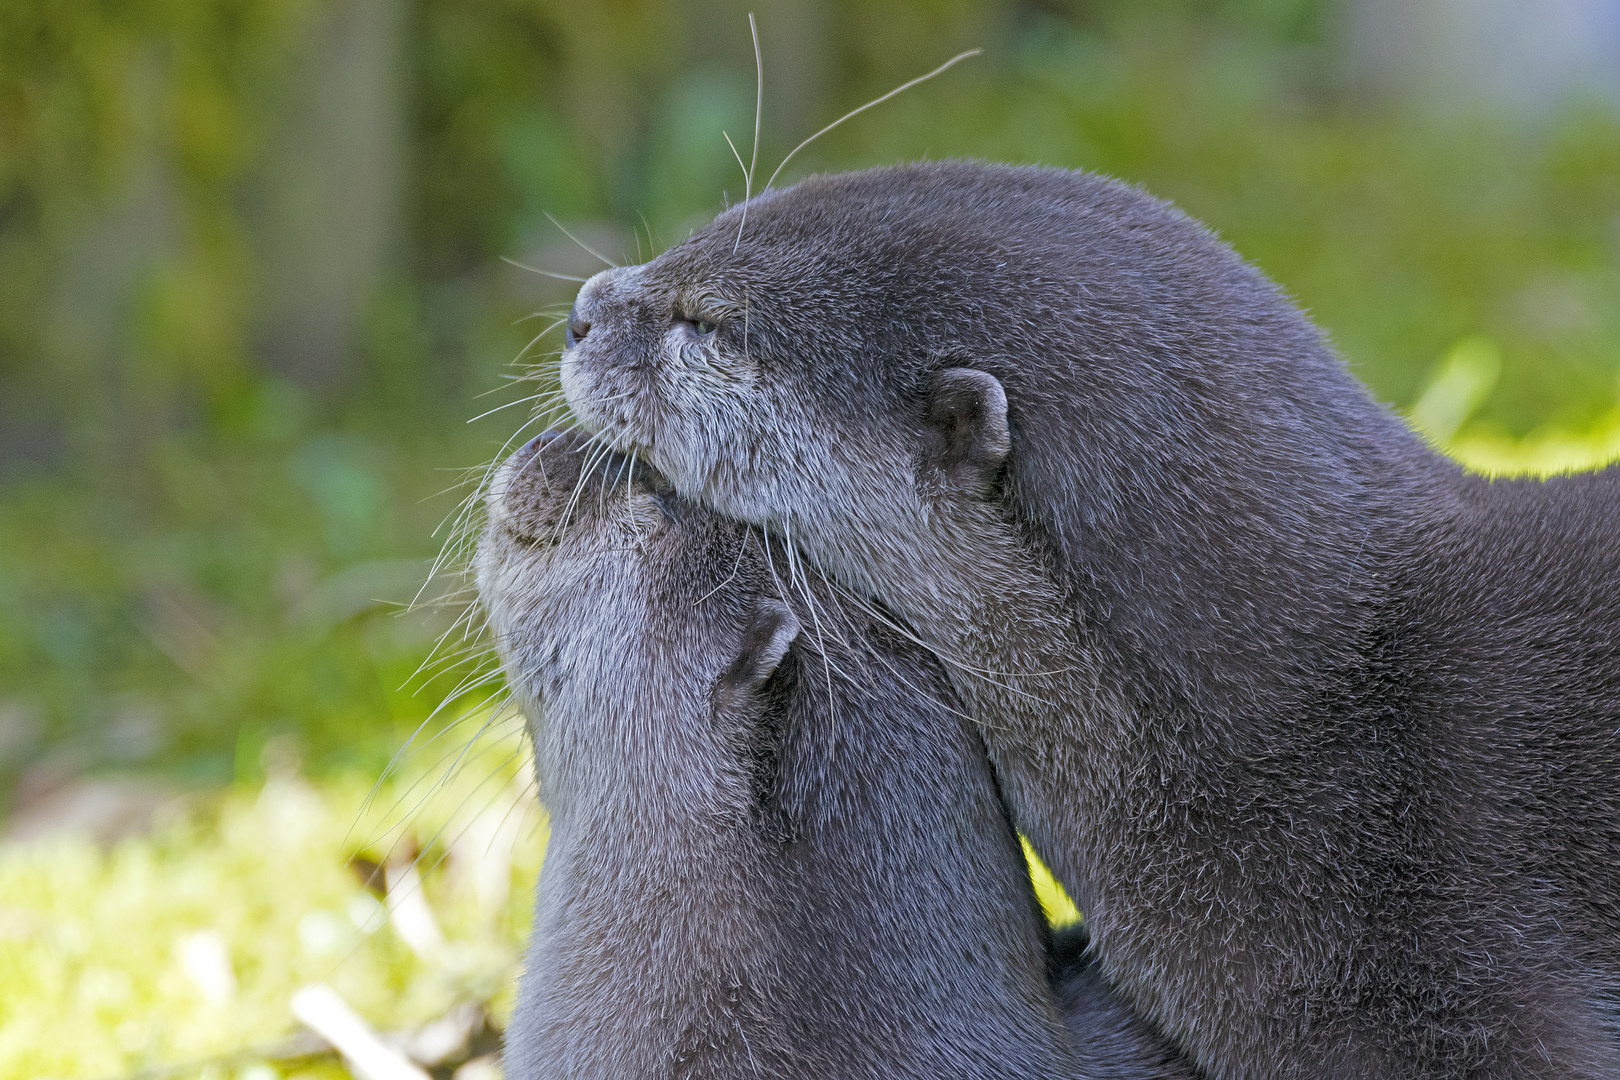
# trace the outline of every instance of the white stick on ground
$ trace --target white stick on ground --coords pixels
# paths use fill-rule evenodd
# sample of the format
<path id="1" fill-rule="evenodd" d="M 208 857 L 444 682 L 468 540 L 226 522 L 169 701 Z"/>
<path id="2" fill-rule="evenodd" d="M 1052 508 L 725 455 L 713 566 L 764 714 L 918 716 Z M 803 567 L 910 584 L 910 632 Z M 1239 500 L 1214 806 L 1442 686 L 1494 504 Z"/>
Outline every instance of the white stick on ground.
<path id="1" fill-rule="evenodd" d="M 414 861 L 397 866 L 391 865 L 385 868 L 385 899 L 391 923 L 402 940 L 420 957 L 434 963 L 443 963 L 446 953 L 446 941 L 424 894 L 422 880 Z"/>
<path id="2" fill-rule="evenodd" d="M 398 1051 L 384 1043 L 373 1028 L 336 992 L 324 984 L 314 984 L 300 989 L 291 997 L 291 1009 L 296 1018 L 336 1048 L 357 1080 L 431 1080 L 428 1074 Z"/>

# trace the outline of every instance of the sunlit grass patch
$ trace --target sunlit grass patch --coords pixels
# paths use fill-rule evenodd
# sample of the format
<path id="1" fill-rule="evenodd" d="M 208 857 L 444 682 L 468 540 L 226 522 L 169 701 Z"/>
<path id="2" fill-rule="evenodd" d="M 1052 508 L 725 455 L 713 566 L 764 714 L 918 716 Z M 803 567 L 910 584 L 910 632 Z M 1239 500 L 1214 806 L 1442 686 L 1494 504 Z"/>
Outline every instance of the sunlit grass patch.
<path id="1" fill-rule="evenodd" d="M 1082 915 L 1070 897 L 1036 853 L 1026 838 L 1020 838 L 1029 867 L 1035 893 L 1047 920 L 1055 927 L 1063 927 L 1081 920 Z"/>
<path id="2" fill-rule="evenodd" d="M 287 1002 L 299 987 L 325 981 L 380 1030 L 406 1028 L 443 1015 L 461 1002 L 480 1002 L 504 1019 L 546 833 L 525 784 L 527 768 L 514 739 L 489 742 L 441 784 L 431 770 L 408 769 L 367 804 L 370 783 L 357 777 L 329 779 L 316 786 L 293 776 L 274 777 L 259 790 L 235 790 L 193 806 L 150 834 L 103 849 L 88 839 L 59 838 L 0 847 L 0 1078 L 115 1077 L 172 1063 L 201 1062 L 277 1043 L 296 1028 Z M 350 863 L 355 855 L 397 868 L 386 904 Z M 421 904 L 399 853 L 419 846 Z M 228 1063 L 235 1074 L 255 1064 L 251 1053 Z M 453 749 L 465 740 L 460 732 L 444 739 Z M 218 1066 L 188 1072 L 221 1077 Z"/>
<path id="3" fill-rule="evenodd" d="M 1584 429 L 1574 430 L 1558 425 L 1548 425 L 1534 430 L 1520 439 L 1485 426 L 1477 426 L 1451 441 L 1446 447 L 1446 452 L 1472 470 L 1490 475 L 1525 475 L 1546 476 L 1602 468 L 1620 458 L 1620 405 Z"/>
<path id="4" fill-rule="evenodd" d="M 1470 470 L 1492 476 L 1544 476 L 1602 468 L 1620 457 L 1620 402 L 1581 428 L 1549 422 L 1519 437 L 1492 423 L 1472 420 L 1491 395 L 1501 374 L 1501 349 L 1493 339 L 1476 333 L 1457 341 L 1437 362 L 1422 393 L 1407 414 L 1409 423 L 1435 446 Z M 1616 398 L 1620 400 L 1620 382 L 1616 382 Z"/>

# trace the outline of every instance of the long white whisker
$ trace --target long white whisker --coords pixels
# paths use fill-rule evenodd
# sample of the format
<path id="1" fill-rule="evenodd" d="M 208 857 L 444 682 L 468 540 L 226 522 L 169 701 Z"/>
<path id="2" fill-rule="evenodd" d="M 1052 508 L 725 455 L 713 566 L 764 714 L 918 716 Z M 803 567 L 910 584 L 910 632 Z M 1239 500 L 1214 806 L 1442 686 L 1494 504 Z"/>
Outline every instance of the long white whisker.
<path id="1" fill-rule="evenodd" d="M 566 236 L 582 249 L 611 268 L 617 268 L 619 264 L 613 262 L 605 257 L 575 236 L 558 221 L 549 212 L 545 212 L 545 216 Z"/>
<path id="2" fill-rule="evenodd" d="M 507 257 L 500 256 L 501 260 L 519 269 L 556 279 L 581 283 L 586 282 L 586 278 L 563 274 L 529 266 Z M 590 249 L 586 248 L 589 253 L 596 255 Z M 576 238 L 575 243 L 580 242 Z M 581 247 L 586 246 L 580 243 Z M 563 230 L 566 234 L 568 230 Z"/>
<path id="3" fill-rule="evenodd" d="M 648 243 L 648 249 L 649 257 L 656 253 L 657 250 L 650 224 L 643 213 L 638 208 L 637 213 L 646 231 Z M 638 257 L 640 251 L 638 238 Z"/>
<path id="4" fill-rule="evenodd" d="M 519 352 L 512 362 L 514 364 L 520 364 L 531 349 L 547 334 L 566 324 L 567 316 L 559 317 L 533 337 Z"/>
<path id="5" fill-rule="evenodd" d="M 763 84 L 763 66 L 758 32 L 754 12 L 748 15 L 756 63 L 756 108 L 750 166 L 745 169 L 745 193 L 737 236 L 734 242 L 734 255 L 740 243 L 746 222 L 749 201 L 752 193 L 752 180 L 756 170 L 760 136 Z M 739 165 L 741 160 L 738 154 Z"/>
<path id="6" fill-rule="evenodd" d="M 517 399 L 493 408 L 470 419 L 466 422 L 470 424 L 499 412 L 515 406 L 527 404 L 538 401 L 548 395 L 542 394 L 538 394 Z"/>
<path id="7" fill-rule="evenodd" d="M 744 173 L 746 183 L 747 171 L 747 167 L 741 158 L 740 153 L 726 131 L 722 130 L 722 135 L 733 153 L 735 159 Z"/>
<path id="8" fill-rule="evenodd" d="M 1039 671 L 1008 672 L 973 666 L 958 658 L 939 650 L 874 605 L 868 599 L 829 579 L 831 586 L 873 619 L 912 642 L 930 651 L 944 663 L 967 674 L 973 675 L 1002 688 L 1043 702 L 1045 700 L 1000 680 L 1041 677 L 1073 672 L 1079 669 L 1070 667 Z"/>
<path id="9" fill-rule="evenodd" d="M 976 48 L 959 54 L 930 72 L 907 82 L 840 117 L 802 142 L 787 155 L 768 179 L 762 190 L 768 190 L 781 171 L 798 152 L 823 135 L 857 115 L 892 98 L 910 88 L 937 76 L 964 59 L 981 54 L 983 50 Z"/>
<path id="10" fill-rule="evenodd" d="M 585 486 L 591 479 L 596 469 L 613 451 L 611 444 L 597 437 L 602 433 L 598 433 L 589 440 L 584 448 L 592 452 L 586 464 L 582 467 L 571 495 L 558 519 L 553 538 L 554 543 L 560 541 L 562 530 L 570 520 Z"/>
<path id="11" fill-rule="evenodd" d="M 701 598 L 694 602 L 694 607 L 705 602 L 734 580 L 739 570 L 742 556 L 746 548 L 750 532 L 745 528 L 745 534 L 739 541 L 737 553 L 732 570 L 728 577 L 718 584 Z"/>

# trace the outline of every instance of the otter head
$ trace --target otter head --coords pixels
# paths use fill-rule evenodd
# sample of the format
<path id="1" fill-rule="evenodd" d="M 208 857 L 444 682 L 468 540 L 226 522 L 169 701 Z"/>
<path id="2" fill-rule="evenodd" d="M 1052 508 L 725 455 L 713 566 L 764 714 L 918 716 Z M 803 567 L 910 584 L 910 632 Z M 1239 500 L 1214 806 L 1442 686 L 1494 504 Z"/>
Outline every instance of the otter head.
<path id="1" fill-rule="evenodd" d="M 520 449 L 497 470 L 487 495 L 488 523 L 476 556 L 478 588 L 512 691 L 531 724 L 541 796 L 556 815 L 578 794 L 663 792 L 674 807 L 714 809 L 717 797 L 740 811 L 753 797 L 746 772 L 761 690 L 799 632 L 797 618 L 774 595 L 758 544 L 742 527 L 679 499 L 647 465 L 592 445 L 577 433 L 547 433 Z"/>
<path id="2" fill-rule="evenodd" d="M 724 214 L 706 229 L 647 264 L 607 270 L 583 286 L 569 320 L 560 378 L 571 407 L 584 426 L 659 469 L 681 494 L 738 519 L 764 525 L 794 539 L 815 558 L 845 563 L 829 545 L 878 545 L 898 528 L 911 535 L 930 514 L 995 494 L 1011 445 L 1007 398 L 998 375 L 1027 331 L 1031 312 L 1014 310 L 1028 290 L 991 222 L 968 213 L 975 194 L 943 175 L 901 170 L 815 179 L 760 198 Z"/>
<path id="3" fill-rule="evenodd" d="M 1355 614 L 1332 598 L 1386 492 L 1419 485 L 1427 457 L 1408 432 L 1354 383 L 1308 321 L 1265 279 L 1187 216 L 1131 187 L 1079 172 L 946 162 L 819 177 L 756 198 L 648 263 L 598 274 L 578 295 L 560 371 L 566 398 L 583 425 L 660 469 L 683 495 L 789 538 L 824 572 L 887 603 L 913 623 L 955 596 L 1006 593 L 1010 582 L 1046 580 L 1087 599 L 1094 616 L 1130 638 L 1125 651 L 1170 641 L 1166 664 L 1206 666 L 1210 657 L 1299 655 L 1320 624 Z"/>

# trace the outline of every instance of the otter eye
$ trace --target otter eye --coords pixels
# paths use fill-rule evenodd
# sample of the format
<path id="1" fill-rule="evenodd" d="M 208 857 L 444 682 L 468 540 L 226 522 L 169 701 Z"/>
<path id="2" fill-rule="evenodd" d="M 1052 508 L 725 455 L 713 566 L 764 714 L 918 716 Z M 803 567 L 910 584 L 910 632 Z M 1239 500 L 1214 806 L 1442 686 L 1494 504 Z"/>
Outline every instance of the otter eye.
<path id="1" fill-rule="evenodd" d="M 707 337 L 713 334 L 717 328 L 717 324 L 708 320 L 696 317 L 683 317 L 678 320 L 684 322 L 691 327 L 698 337 Z"/>

